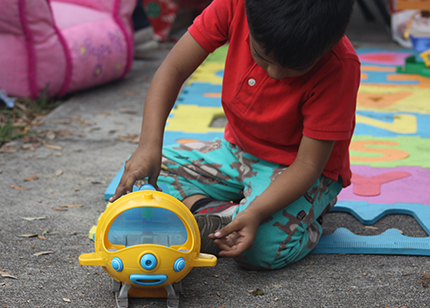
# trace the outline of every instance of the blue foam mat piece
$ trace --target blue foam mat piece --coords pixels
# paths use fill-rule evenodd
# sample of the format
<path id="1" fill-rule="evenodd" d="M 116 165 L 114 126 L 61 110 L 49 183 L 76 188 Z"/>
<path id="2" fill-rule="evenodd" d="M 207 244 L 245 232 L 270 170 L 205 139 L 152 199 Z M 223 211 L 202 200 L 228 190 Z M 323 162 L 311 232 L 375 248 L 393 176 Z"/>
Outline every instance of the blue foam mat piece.
<path id="1" fill-rule="evenodd" d="M 390 229 L 378 235 L 367 236 L 357 235 L 345 228 L 338 228 L 331 235 L 322 236 L 318 244 L 312 253 L 317 254 L 385 254 L 408 255 L 425 255 L 430 256 L 430 237 L 411 237 L 402 235 L 398 229 Z M 333 208 L 332 212 L 344 212 L 352 214 L 362 223 L 366 225 L 372 225 L 384 216 L 392 214 L 403 214 L 413 216 L 429 236 L 430 234 L 430 207 L 422 204 L 408 203 L 386 204 L 377 204 L 364 202 L 348 201 L 341 201 Z"/>

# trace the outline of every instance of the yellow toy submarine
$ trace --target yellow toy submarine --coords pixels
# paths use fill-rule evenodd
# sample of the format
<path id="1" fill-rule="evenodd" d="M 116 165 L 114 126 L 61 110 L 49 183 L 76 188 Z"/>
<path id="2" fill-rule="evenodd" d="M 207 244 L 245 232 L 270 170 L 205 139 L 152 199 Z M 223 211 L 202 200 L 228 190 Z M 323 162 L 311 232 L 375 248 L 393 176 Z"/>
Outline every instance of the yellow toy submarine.
<path id="1" fill-rule="evenodd" d="M 181 292 L 181 280 L 190 272 L 193 267 L 207 267 L 216 266 L 217 258 L 212 255 L 200 253 L 201 246 L 199 229 L 194 217 L 186 206 L 175 198 L 165 193 L 157 191 L 150 185 L 146 185 L 141 190 L 126 195 L 113 202 L 100 217 L 94 238 L 95 244 L 95 252 L 80 255 L 79 259 L 80 265 L 93 266 L 102 266 L 107 273 L 112 277 L 112 291 L 114 292 L 118 308 L 128 308 L 128 297 L 167 297 L 167 307 L 172 308 L 179 306 L 179 292 Z"/>

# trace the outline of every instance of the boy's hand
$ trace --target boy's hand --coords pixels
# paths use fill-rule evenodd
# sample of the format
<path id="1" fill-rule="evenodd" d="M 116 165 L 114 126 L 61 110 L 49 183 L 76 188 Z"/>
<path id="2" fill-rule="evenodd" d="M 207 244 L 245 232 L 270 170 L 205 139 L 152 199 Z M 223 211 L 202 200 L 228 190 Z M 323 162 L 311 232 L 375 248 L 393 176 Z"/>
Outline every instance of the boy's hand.
<path id="1" fill-rule="evenodd" d="M 237 214 L 233 221 L 221 230 L 217 230 L 214 234 L 210 234 L 209 238 L 214 240 L 215 244 L 221 249 L 219 256 L 224 257 L 237 257 L 247 250 L 251 249 L 255 239 L 258 227 L 261 221 L 260 218 L 253 214 L 252 211 L 245 210 Z"/>
<path id="2" fill-rule="evenodd" d="M 156 183 L 161 167 L 161 151 L 156 147 L 151 148 L 139 146 L 126 163 L 124 168 L 124 172 L 115 193 L 108 201 L 112 202 L 126 193 L 132 192 L 135 181 L 141 179 L 148 177 L 148 183 L 152 185 L 155 189 L 160 190 Z"/>

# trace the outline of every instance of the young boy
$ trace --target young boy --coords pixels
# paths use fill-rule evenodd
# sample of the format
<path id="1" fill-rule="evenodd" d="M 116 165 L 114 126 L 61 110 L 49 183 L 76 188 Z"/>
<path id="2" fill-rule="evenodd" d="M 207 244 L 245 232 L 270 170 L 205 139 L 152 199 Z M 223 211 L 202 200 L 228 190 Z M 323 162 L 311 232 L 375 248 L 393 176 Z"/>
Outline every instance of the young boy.
<path id="1" fill-rule="evenodd" d="M 315 247 L 322 233 L 321 216 L 333 206 L 340 189 L 349 185 L 351 176 L 348 149 L 355 125 L 356 97 L 360 79 L 360 65 L 357 55 L 344 33 L 352 12 L 353 0 L 214 0 L 193 24 L 171 51 L 154 76 L 145 101 L 142 129 L 139 145 L 126 164 L 124 174 L 111 201 L 130 191 L 135 181 L 143 178 L 156 187 L 157 180 L 167 185 L 172 195 L 179 199 L 196 214 L 202 238 L 202 252 L 217 253 L 223 257 L 232 257 L 243 266 L 254 269 L 276 269 L 301 259 Z M 162 148 L 163 134 L 166 121 L 182 85 L 209 54 L 226 43 L 230 44 L 225 66 L 222 95 L 222 103 L 228 122 L 223 140 L 176 145 Z M 241 200 L 238 205 L 223 201 L 231 200 Z"/>

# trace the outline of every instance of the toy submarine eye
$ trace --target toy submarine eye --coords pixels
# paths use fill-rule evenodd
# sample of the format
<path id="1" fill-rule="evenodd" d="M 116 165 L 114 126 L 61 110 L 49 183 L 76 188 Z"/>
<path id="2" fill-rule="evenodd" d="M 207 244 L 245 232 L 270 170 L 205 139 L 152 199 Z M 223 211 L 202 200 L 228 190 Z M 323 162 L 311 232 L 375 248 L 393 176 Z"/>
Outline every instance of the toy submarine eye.
<path id="1" fill-rule="evenodd" d="M 178 272 L 182 271 L 185 267 L 186 263 L 184 259 L 183 258 L 179 258 L 175 261 L 174 265 L 174 269 L 177 273 Z"/>
<path id="2" fill-rule="evenodd" d="M 112 267 L 115 271 L 120 272 L 123 270 L 123 263 L 121 259 L 117 257 L 114 257 L 111 262 Z"/>
<path id="3" fill-rule="evenodd" d="M 141 257 L 140 263 L 142 267 L 146 270 L 151 270 L 155 268 L 157 264 L 157 259 L 153 254 L 147 253 Z"/>

